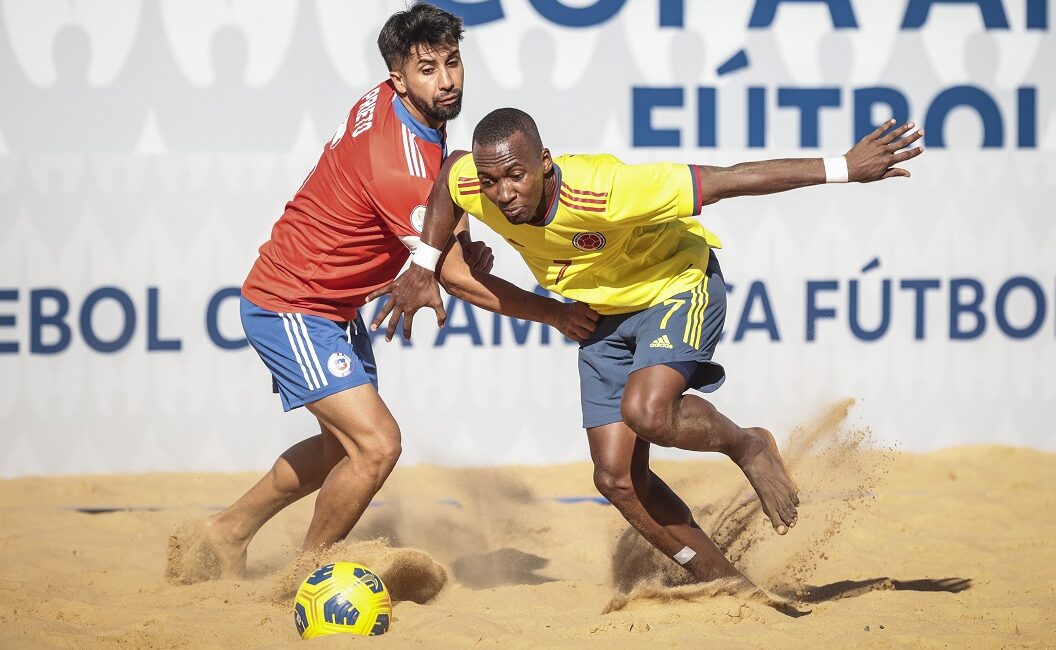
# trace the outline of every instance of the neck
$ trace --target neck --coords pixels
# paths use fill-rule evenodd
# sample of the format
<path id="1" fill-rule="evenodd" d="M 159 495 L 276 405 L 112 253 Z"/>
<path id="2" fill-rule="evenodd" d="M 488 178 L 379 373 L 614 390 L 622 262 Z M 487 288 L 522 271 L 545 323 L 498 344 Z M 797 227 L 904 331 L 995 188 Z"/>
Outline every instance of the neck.
<path id="1" fill-rule="evenodd" d="M 534 216 L 533 223 L 542 223 L 546 218 L 548 210 L 553 200 L 557 190 L 556 183 L 556 173 L 551 169 L 551 173 L 544 177 L 544 188 L 539 206 L 538 206 Z"/>

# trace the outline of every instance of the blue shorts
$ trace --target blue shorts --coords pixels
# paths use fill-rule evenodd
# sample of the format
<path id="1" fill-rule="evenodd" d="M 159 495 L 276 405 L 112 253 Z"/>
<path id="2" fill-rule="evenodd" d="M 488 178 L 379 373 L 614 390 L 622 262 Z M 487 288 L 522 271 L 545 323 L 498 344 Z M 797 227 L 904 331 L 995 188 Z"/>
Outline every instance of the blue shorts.
<path id="1" fill-rule="evenodd" d="M 713 392 L 726 380 L 723 367 L 711 360 L 724 324 L 726 308 L 725 285 L 717 260 L 712 252 L 704 280 L 692 290 L 675 295 L 650 308 L 637 312 L 602 317 L 592 337 L 580 344 L 579 361 L 583 423 L 585 429 L 621 421 L 621 403 L 628 376 L 633 371 L 655 365 L 670 365 L 686 377 L 686 386 L 703 392 Z"/>
<path id="2" fill-rule="evenodd" d="M 376 367 L 369 332 L 358 315 L 354 322 L 338 322 L 311 315 L 273 312 L 256 306 L 243 296 L 240 302 L 241 321 L 248 340 L 272 374 L 274 390 L 279 393 L 284 411 L 289 411 L 341 391 L 368 383 L 378 386 Z"/>

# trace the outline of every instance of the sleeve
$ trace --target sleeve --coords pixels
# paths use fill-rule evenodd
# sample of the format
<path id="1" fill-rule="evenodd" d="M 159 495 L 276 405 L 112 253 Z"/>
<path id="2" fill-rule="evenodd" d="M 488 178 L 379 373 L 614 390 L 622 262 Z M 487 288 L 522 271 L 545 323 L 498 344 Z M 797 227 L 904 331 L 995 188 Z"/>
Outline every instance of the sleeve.
<path id="1" fill-rule="evenodd" d="M 637 226 L 661 223 L 699 214 L 701 209 L 700 198 L 699 176 L 694 166 L 690 165 L 669 163 L 652 163 L 635 165 L 618 164 L 614 173 L 607 217 L 611 223 L 621 226 Z"/>
<path id="2" fill-rule="evenodd" d="M 476 168 L 471 155 L 465 155 L 452 165 L 448 181 L 448 188 L 454 203 L 466 212 L 478 218 L 482 215 L 482 202 L 484 198 L 481 192 L 481 187 Z"/>
<path id="3" fill-rule="evenodd" d="M 370 199 L 374 206 L 376 215 L 393 234 L 401 238 L 417 238 L 421 235 L 428 197 L 433 185 L 433 180 L 404 174 L 390 173 L 379 179 L 370 192 Z"/>

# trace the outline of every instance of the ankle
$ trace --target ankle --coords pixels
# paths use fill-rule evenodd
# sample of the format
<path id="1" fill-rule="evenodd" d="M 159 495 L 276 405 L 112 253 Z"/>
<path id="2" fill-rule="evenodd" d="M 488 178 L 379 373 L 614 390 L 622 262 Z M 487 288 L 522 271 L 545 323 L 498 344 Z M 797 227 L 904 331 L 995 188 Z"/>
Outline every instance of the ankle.
<path id="1" fill-rule="evenodd" d="M 206 525 L 211 535 L 219 538 L 224 542 L 233 545 L 240 546 L 247 545 L 255 532 L 234 518 L 229 511 L 225 510 L 210 516 L 207 521 Z"/>
<path id="2" fill-rule="evenodd" d="M 728 455 L 738 466 L 742 468 L 756 456 L 765 450 L 766 443 L 757 436 L 752 428 L 746 429 L 742 429 L 743 435 L 739 437 L 735 446 L 728 454 Z"/>

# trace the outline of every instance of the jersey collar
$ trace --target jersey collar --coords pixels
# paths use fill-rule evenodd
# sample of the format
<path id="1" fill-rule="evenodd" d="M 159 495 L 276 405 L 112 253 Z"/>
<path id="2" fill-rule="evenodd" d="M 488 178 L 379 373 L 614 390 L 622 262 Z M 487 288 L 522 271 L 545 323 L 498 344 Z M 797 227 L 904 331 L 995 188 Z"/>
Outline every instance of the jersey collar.
<path id="1" fill-rule="evenodd" d="M 552 163 L 555 174 L 555 190 L 548 207 L 546 215 L 543 221 L 537 225 L 541 227 L 549 225 L 553 220 L 556 215 L 559 201 L 559 197 L 562 187 L 562 176 L 560 167 L 556 163 Z"/>
<path id="2" fill-rule="evenodd" d="M 440 146 L 446 151 L 446 139 L 445 126 L 438 129 L 433 129 L 419 122 L 410 114 L 399 95 L 393 95 L 393 103 L 394 111 L 400 121 L 418 138 Z"/>

